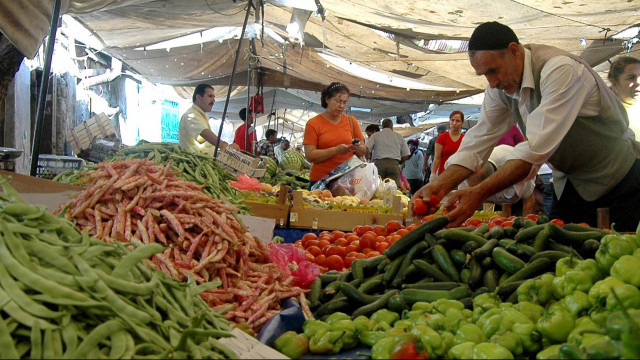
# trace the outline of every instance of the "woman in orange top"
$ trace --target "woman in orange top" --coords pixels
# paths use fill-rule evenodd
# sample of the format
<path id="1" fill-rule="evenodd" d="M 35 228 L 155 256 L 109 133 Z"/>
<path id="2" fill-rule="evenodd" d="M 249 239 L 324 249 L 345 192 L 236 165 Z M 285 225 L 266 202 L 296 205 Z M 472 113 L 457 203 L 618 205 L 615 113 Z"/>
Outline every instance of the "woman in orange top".
<path id="1" fill-rule="evenodd" d="M 309 120 L 306 125 L 303 142 L 306 160 L 312 163 L 310 175 L 311 186 L 321 179 L 337 166 L 351 158 L 353 154 L 359 157 L 366 155 L 368 151 L 364 143 L 364 137 L 357 121 L 343 113 L 350 95 L 349 89 L 343 84 L 334 82 L 324 89 L 321 95 L 321 104 L 325 111 Z M 355 139 L 359 139 L 354 145 Z"/>

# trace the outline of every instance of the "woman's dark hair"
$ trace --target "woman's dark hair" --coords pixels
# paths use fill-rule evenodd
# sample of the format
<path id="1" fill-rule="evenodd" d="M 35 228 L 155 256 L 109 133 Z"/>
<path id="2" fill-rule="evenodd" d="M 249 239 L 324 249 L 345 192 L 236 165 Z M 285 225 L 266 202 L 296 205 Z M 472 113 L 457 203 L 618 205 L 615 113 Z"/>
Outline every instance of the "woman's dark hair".
<path id="1" fill-rule="evenodd" d="M 378 132 L 380 131 L 380 127 L 376 124 L 370 124 L 365 128 L 365 132 L 369 132 L 369 131 L 373 133 Z"/>
<path id="2" fill-rule="evenodd" d="M 449 119 L 451 119 L 454 115 L 459 114 L 461 117 L 462 121 L 464 121 L 464 115 L 461 111 L 457 110 L 454 111 L 450 113 L 452 114 L 449 115 Z"/>
<path id="3" fill-rule="evenodd" d="M 194 92 L 192 96 L 192 100 L 194 104 L 196 101 L 196 95 L 204 96 L 206 89 L 210 89 L 214 90 L 214 89 L 211 85 L 205 84 L 198 84 L 194 90 Z"/>
<path id="4" fill-rule="evenodd" d="M 328 105 L 327 100 L 333 98 L 337 94 L 344 92 L 350 95 L 350 91 L 347 86 L 339 82 L 333 82 L 326 88 L 322 91 L 321 96 L 321 106 L 326 109 Z"/>
<path id="5" fill-rule="evenodd" d="M 640 64 L 640 60 L 639 59 L 627 56 L 618 57 L 611 65 L 609 72 L 607 77 L 610 82 L 618 82 L 619 77 L 623 74 L 627 65 L 634 64 Z"/>

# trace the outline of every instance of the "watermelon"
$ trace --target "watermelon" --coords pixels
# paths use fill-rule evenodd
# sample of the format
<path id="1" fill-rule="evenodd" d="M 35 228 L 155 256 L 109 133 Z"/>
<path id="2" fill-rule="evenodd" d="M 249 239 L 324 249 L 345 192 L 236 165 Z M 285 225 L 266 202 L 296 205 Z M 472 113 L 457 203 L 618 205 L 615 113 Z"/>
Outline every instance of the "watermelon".
<path id="1" fill-rule="evenodd" d="M 264 155 L 259 157 L 264 161 L 266 170 L 265 175 L 269 178 L 271 178 L 276 175 L 277 170 L 278 166 L 276 162 L 273 158 Z"/>
<path id="2" fill-rule="evenodd" d="M 305 166 L 305 160 L 303 156 L 294 150 L 286 150 L 283 154 L 280 161 L 280 167 L 285 170 L 302 170 Z"/>

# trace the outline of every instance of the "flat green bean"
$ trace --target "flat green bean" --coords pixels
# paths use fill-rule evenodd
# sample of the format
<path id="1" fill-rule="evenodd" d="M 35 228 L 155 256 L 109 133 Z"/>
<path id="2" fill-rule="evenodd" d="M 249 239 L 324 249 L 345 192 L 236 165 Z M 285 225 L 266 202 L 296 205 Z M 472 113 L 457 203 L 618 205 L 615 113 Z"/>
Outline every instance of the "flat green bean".
<path id="1" fill-rule="evenodd" d="M 31 359 L 40 359 L 43 357 L 42 348 L 42 334 L 38 323 L 35 323 L 31 330 L 30 336 L 31 346 L 31 350 L 30 355 Z"/>
<path id="2" fill-rule="evenodd" d="M 0 349 L 3 349 L 0 352 L 0 359 L 15 359 L 19 358 L 19 356 L 14 343 L 11 333 L 7 327 L 5 321 L 0 316 Z"/>
<path id="3" fill-rule="evenodd" d="M 56 318 L 63 315 L 59 312 L 53 311 L 34 301 L 20 288 L 16 282 L 7 272 L 4 266 L 0 266 L 0 284 L 5 291 L 6 289 L 6 293 L 18 305 L 27 312 L 35 316 L 45 318 Z M 6 248 L 0 247 L 0 255 L 6 253 Z M 0 245 L 2 245 L 1 241 Z"/>
<path id="4" fill-rule="evenodd" d="M 156 276 L 153 276 L 149 282 L 139 283 L 132 282 L 120 279 L 109 275 L 99 270 L 95 270 L 101 280 L 105 282 L 111 289 L 126 293 L 137 295 L 147 295 L 151 294 L 158 284 L 158 280 Z"/>
<path id="5" fill-rule="evenodd" d="M 70 323 L 62 327 L 61 332 L 62 338 L 64 342 L 65 348 L 65 352 L 63 355 L 64 358 L 70 358 L 71 354 L 75 353 L 78 345 L 78 336 L 75 323 Z"/>
<path id="6" fill-rule="evenodd" d="M 148 244 L 137 248 L 123 257 L 118 265 L 114 269 L 111 275 L 115 277 L 121 276 L 128 272 L 138 263 L 143 259 L 149 258 L 154 254 L 164 251 L 165 247 L 160 244 L 154 243 L 152 244 Z"/>
<path id="7" fill-rule="evenodd" d="M 25 311 L 13 301 L 5 291 L 0 286 L 0 303 L 3 303 L 2 310 L 8 314 L 12 318 L 24 325 L 30 327 L 34 327 L 37 322 L 41 329 L 55 328 L 56 326 L 44 320 L 38 318 Z"/>
<path id="8" fill-rule="evenodd" d="M 126 351 L 127 331 L 125 330 L 122 330 L 115 332 L 110 335 L 110 340 L 111 346 L 109 356 L 110 359 L 120 359 L 124 355 Z"/>
<path id="9" fill-rule="evenodd" d="M 112 334 L 124 329 L 126 326 L 119 318 L 106 321 L 105 323 L 99 325 L 88 334 L 79 345 L 74 353 L 64 358 L 77 359 L 83 359 L 87 358 L 91 350 L 97 347 L 98 343 L 110 336 Z"/>

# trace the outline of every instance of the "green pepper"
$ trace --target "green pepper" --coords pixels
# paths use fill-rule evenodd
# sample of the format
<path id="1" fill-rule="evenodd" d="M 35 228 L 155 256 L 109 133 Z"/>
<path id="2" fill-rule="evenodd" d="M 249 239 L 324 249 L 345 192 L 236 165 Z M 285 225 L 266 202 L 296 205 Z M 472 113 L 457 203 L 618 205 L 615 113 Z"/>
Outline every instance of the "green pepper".
<path id="1" fill-rule="evenodd" d="M 601 268 L 607 273 L 608 273 L 615 262 L 624 255 L 631 255 L 638 247 L 635 241 L 635 237 L 628 237 L 615 232 L 606 235 L 601 239 L 599 248 L 596 254 L 596 259 Z"/>
<path id="2" fill-rule="evenodd" d="M 384 338 L 386 338 L 386 333 L 383 331 L 365 331 L 359 333 L 359 340 L 364 344 L 370 347 L 372 347 L 379 341 Z"/>
<path id="3" fill-rule="evenodd" d="M 620 300 L 624 305 L 624 307 L 629 309 L 636 308 L 640 308 L 640 290 L 636 287 L 627 283 L 622 286 L 615 288 L 615 292 L 618 297 L 617 300 L 613 294 L 613 292 L 607 296 L 606 305 L 608 310 L 613 311 L 617 310 L 621 308 L 619 302 Z"/>
<path id="4" fill-rule="evenodd" d="M 410 333 L 407 333 L 398 335 L 393 338 L 394 348 L 391 353 L 389 359 L 424 359 L 428 357 L 428 354 L 419 338 L 415 335 Z"/>
<path id="5" fill-rule="evenodd" d="M 502 315 L 500 314 L 496 314 L 486 319 L 486 321 L 482 322 L 483 326 L 482 325 L 482 330 L 486 337 L 489 338 L 498 332 L 498 331 L 501 327 L 502 321 Z M 478 324 L 480 323 L 479 321 Z"/>
<path id="6" fill-rule="evenodd" d="M 437 313 L 433 314 L 429 314 L 425 316 L 421 322 L 417 322 L 420 323 L 425 324 L 435 330 L 443 330 L 446 317 L 444 315 Z"/>
<path id="7" fill-rule="evenodd" d="M 385 322 L 389 324 L 389 325 L 393 325 L 400 317 L 398 313 L 391 311 L 387 309 L 380 309 L 372 314 L 370 318 L 372 320 L 376 322 L 376 323 Z"/>
<path id="8" fill-rule="evenodd" d="M 403 320 L 399 320 L 394 323 L 393 327 L 397 327 L 405 329 L 410 328 L 413 324 L 410 320 L 402 319 Z"/>
<path id="9" fill-rule="evenodd" d="M 535 353 L 541 349 L 541 336 L 537 329 L 535 324 L 531 323 L 527 324 L 523 323 L 515 323 L 512 328 L 512 332 L 517 335 L 522 345 L 524 351 L 528 353 Z"/>
<path id="10" fill-rule="evenodd" d="M 536 355 L 536 359 L 539 360 L 555 359 L 559 359 L 559 351 L 561 346 L 562 345 L 558 344 L 556 345 L 552 345 L 537 353 Z"/>
<path id="11" fill-rule="evenodd" d="M 376 324 L 374 321 L 363 315 L 359 316 L 353 320 L 353 324 L 359 334 L 368 331 L 372 331 Z"/>
<path id="12" fill-rule="evenodd" d="M 496 315 L 501 315 L 501 314 L 503 310 L 501 309 L 495 308 L 497 309 L 491 309 L 482 314 L 475 323 L 477 323 L 475 324 L 481 328 L 483 328 L 484 327 L 486 322 L 492 317 Z"/>
<path id="13" fill-rule="evenodd" d="M 411 308 L 412 311 L 419 311 L 432 312 L 434 306 L 432 303 L 422 302 L 417 302 L 413 304 Z"/>
<path id="14" fill-rule="evenodd" d="M 562 276 L 560 277 L 555 277 L 552 282 L 552 294 L 553 298 L 557 300 L 561 299 L 565 297 L 564 288 L 564 277 Z"/>
<path id="15" fill-rule="evenodd" d="M 393 337 L 397 335 L 403 334 L 407 332 L 405 328 L 399 327 L 393 327 L 391 328 L 385 332 L 387 338 L 388 337 Z"/>
<path id="16" fill-rule="evenodd" d="M 471 342 L 468 342 L 460 344 L 451 347 L 447 353 L 447 359 L 471 359 L 473 356 L 473 351 L 477 343 Z"/>
<path id="17" fill-rule="evenodd" d="M 558 311 L 547 312 L 543 317 L 539 319 L 536 325 L 541 334 L 546 337 L 555 342 L 565 342 L 574 325 L 574 320 L 570 313 L 563 310 L 556 310 Z"/>
<path id="18" fill-rule="evenodd" d="M 571 256 L 560 259 L 556 263 L 556 271 L 555 276 L 560 277 L 564 275 L 568 272 L 574 270 L 578 264 L 580 260 L 579 260 L 572 256 Z"/>
<path id="19" fill-rule="evenodd" d="M 330 325 L 335 322 L 337 321 L 346 320 L 351 320 L 350 316 L 344 313 L 340 312 L 335 312 L 330 315 L 326 318 L 325 322 Z"/>
<path id="20" fill-rule="evenodd" d="M 516 292 L 518 296 L 518 302 L 526 301 L 539 304 L 544 306 L 552 297 L 552 282 L 555 277 L 552 275 L 548 275 L 552 278 L 547 277 L 543 278 L 526 280 L 523 284 L 519 286 Z"/>
<path id="21" fill-rule="evenodd" d="M 440 299 L 434 302 L 434 309 L 442 314 L 446 314 L 448 310 L 453 309 L 455 309 L 461 311 L 464 309 L 464 305 L 462 302 L 455 300 L 444 299 Z"/>
<path id="22" fill-rule="evenodd" d="M 372 359 L 389 359 L 393 350 L 395 345 L 393 337 L 385 337 L 377 342 L 371 349 L 371 355 Z"/>
<path id="23" fill-rule="evenodd" d="M 511 331 L 508 331 L 499 335 L 495 335 L 491 337 L 490 342 L 491 343 L 497 344 L 505 348 L 510 351 L 513 355 L 518 356 L 522 354 L 524 350 L 523 345 L 518 335 Z"/>
<path id="24" fill-rule="evenodd" d="M 343 320 L 334 320 L 330 325 L 331 328 L 330 331 L 343 331 L 344 333 L 340 340 L 342 344 L 342 349 L 349 349 L 355 347 L 358 343 L 358 338 L 355 326 L 350 318 Z"/>
<path id="25" fill-rule="evenodd" d="M 534 323 L 545 314 L 545 309 L 541 306 L 537 304 L 530 302 L 524 301 L 519 303 L 515 305 L 515 309 L 524 315 L 528 318 Z"/>
<path id="26" fill-rule="evenodd" d="M 567 343 L 563 343 L 565 344 L 562 344 L 559 350 L 559 359 L 584 359 L 584 355 L 581 351 L 576 345 Z"/>
<path id="27" fill-rule="evenodd" d="M 306 320 L 303 324 L 303 333 L 310 339 L 317 333 L 321 331 L 324 332 L 329 331 L 330 325 L 322 321 L 314 319 L 309 319 L 311 320 Z"/>
<path id="28" fill-rule="evenodd" d="M 591 307 L 591 303 L 587 294 L 579 290 L 577 290 L 570 295 L 563 299 L 565 309 L 575 318 L 579 316 L 584 312 L 588 311 Z"/>
<path id="29" fill-rule="evenodd" d="M 475 345 L 473 351 L 472 359 L 514 359 L 513 354 L 506 348 L 500 345 L 492 343 L 485 342 Z"/>
<path id="30" fill-rule="evenodd" d="M 467 342 L 481 343 L 486 341 L 486 338 L 481 328 L 474 324 L 466 322 L 460 324 L 459 328 L 454 337 L 453 342 L 456 345 L 461 344 Z"/>
<path id="31" fill-rule="evenodd" d="M 453 346 L 453 344 L 454 334 L 448 331 L 441 331 L 440 333 L 441 339 L 442 337 L 443 344 L 445 351 Z"/>
<path id="32" fill-rule="evenodd" d="M 308 347 L 308 340 L 304 334 L 298 334 L 294 331 L 287 331 L 274 340 L 273 344 L 275 349 L 290 358 L 296 359 L 307 353 Z"/>
<path id="33" fill-rule="evenodd" d="M 624 255 L 617 260 L 613 265 L 610 271 L 611 275 L 628 284 L 630 284 L 636 287 L 640 287 L 640 273 L 638 270 L 638 265 L 637 265 L 640 260 L 640 256 L 630 255 Z"/>
<path id="34" fill-rule="evenodd" d="M 588 344 L 582 346 L 588 358 L 597 359 L 616 359 L 621 357 L 622 353 L 622 347 L 620 343 L 613 341 L 609 336 L 603 335 L 598 336 L 598 340 Z"/>
<path id="35" fill-rule="evenodd" d="M 460 324 L 464 317 L 461 310 L 454 308 L 449 308 L 445 314 L 444 327 L 445 330 L 454 333 L 457 331 Z"/>
<path id="36" fill-rule="evenodd" d="M 374 322 L 375 324 L 372 330 L 373 331 L 381 331 L 385 332 L 392 328 L 392 326 L 385 322 L 376 323 Z"/>
<path id="37" fill-rule="evenodd" d="M 595 323 L 600 327 L 605 327 L 607 319 L 611 312 L 604 307 L 603 305 L 603 307 L 597 306 L 599 307 L 594 307 L 590 310 L 589 315 L 590 317 L 593 321 Z"/>
<path id="38" fill-rule="evenodd" d="M 567 342 L 573 344 L 577 345 L 581 345 L 583 336 L 584 336 L 590 333 L 583 333 L 584 330 L 591 330 L 596 331 L 601 328 L 588 316 L 584 316 L 579 318 L 575 321 L 575 325 L 569 334 L 567 338 Z"/>
<path id="39" fill-rule="evenodd" d="M 321 330 L 314 335 L 314 336 L 310 338 L 309 345 L 309 350 L 313 353 L 319 354 L 336 353 L 340 352 L 342 348 L 342 344 L 341 339 L 345 333 L 344 331 L 333 331 Z"/>
<path id="40" fill-rule="evenodd" d="M 411 333 L 419 337 L 426 349 L 429 354 L 433 357 L 438 357 L 444 355 L 446 349 L 443 342 L 442 338 L 438 332 L 428 326 L 423 324 L 420 324 L 415 326 L 411 329 Z"/>
<path id="41" fill-rule="evenodd" d="M 624 316 L 625 320 L 621 329 L 622 334 L 620 335 L 620 339 L 622 347 L 622 357 L 626 359 L 640 358 L 640 342 L 638 339 L 638 334 L 640 334 L 640 323 L 634 317 L 622 299 L 619 298 L 617 294 L 617 290 L 613 290 L 613 294 L 619 305 Z"/>
<path id="42" fill-rule="evenodd" d="M 601 307 L 605 307 L 607 298 L 611 293 L 611 288 L 618 288 L 626 284 L 622 281 L 614 277 L 610 276 L 601 281 L 596 282 L 591 288 L 588 293 L 589 299 L 593 307 L 599 306 Z"/>

